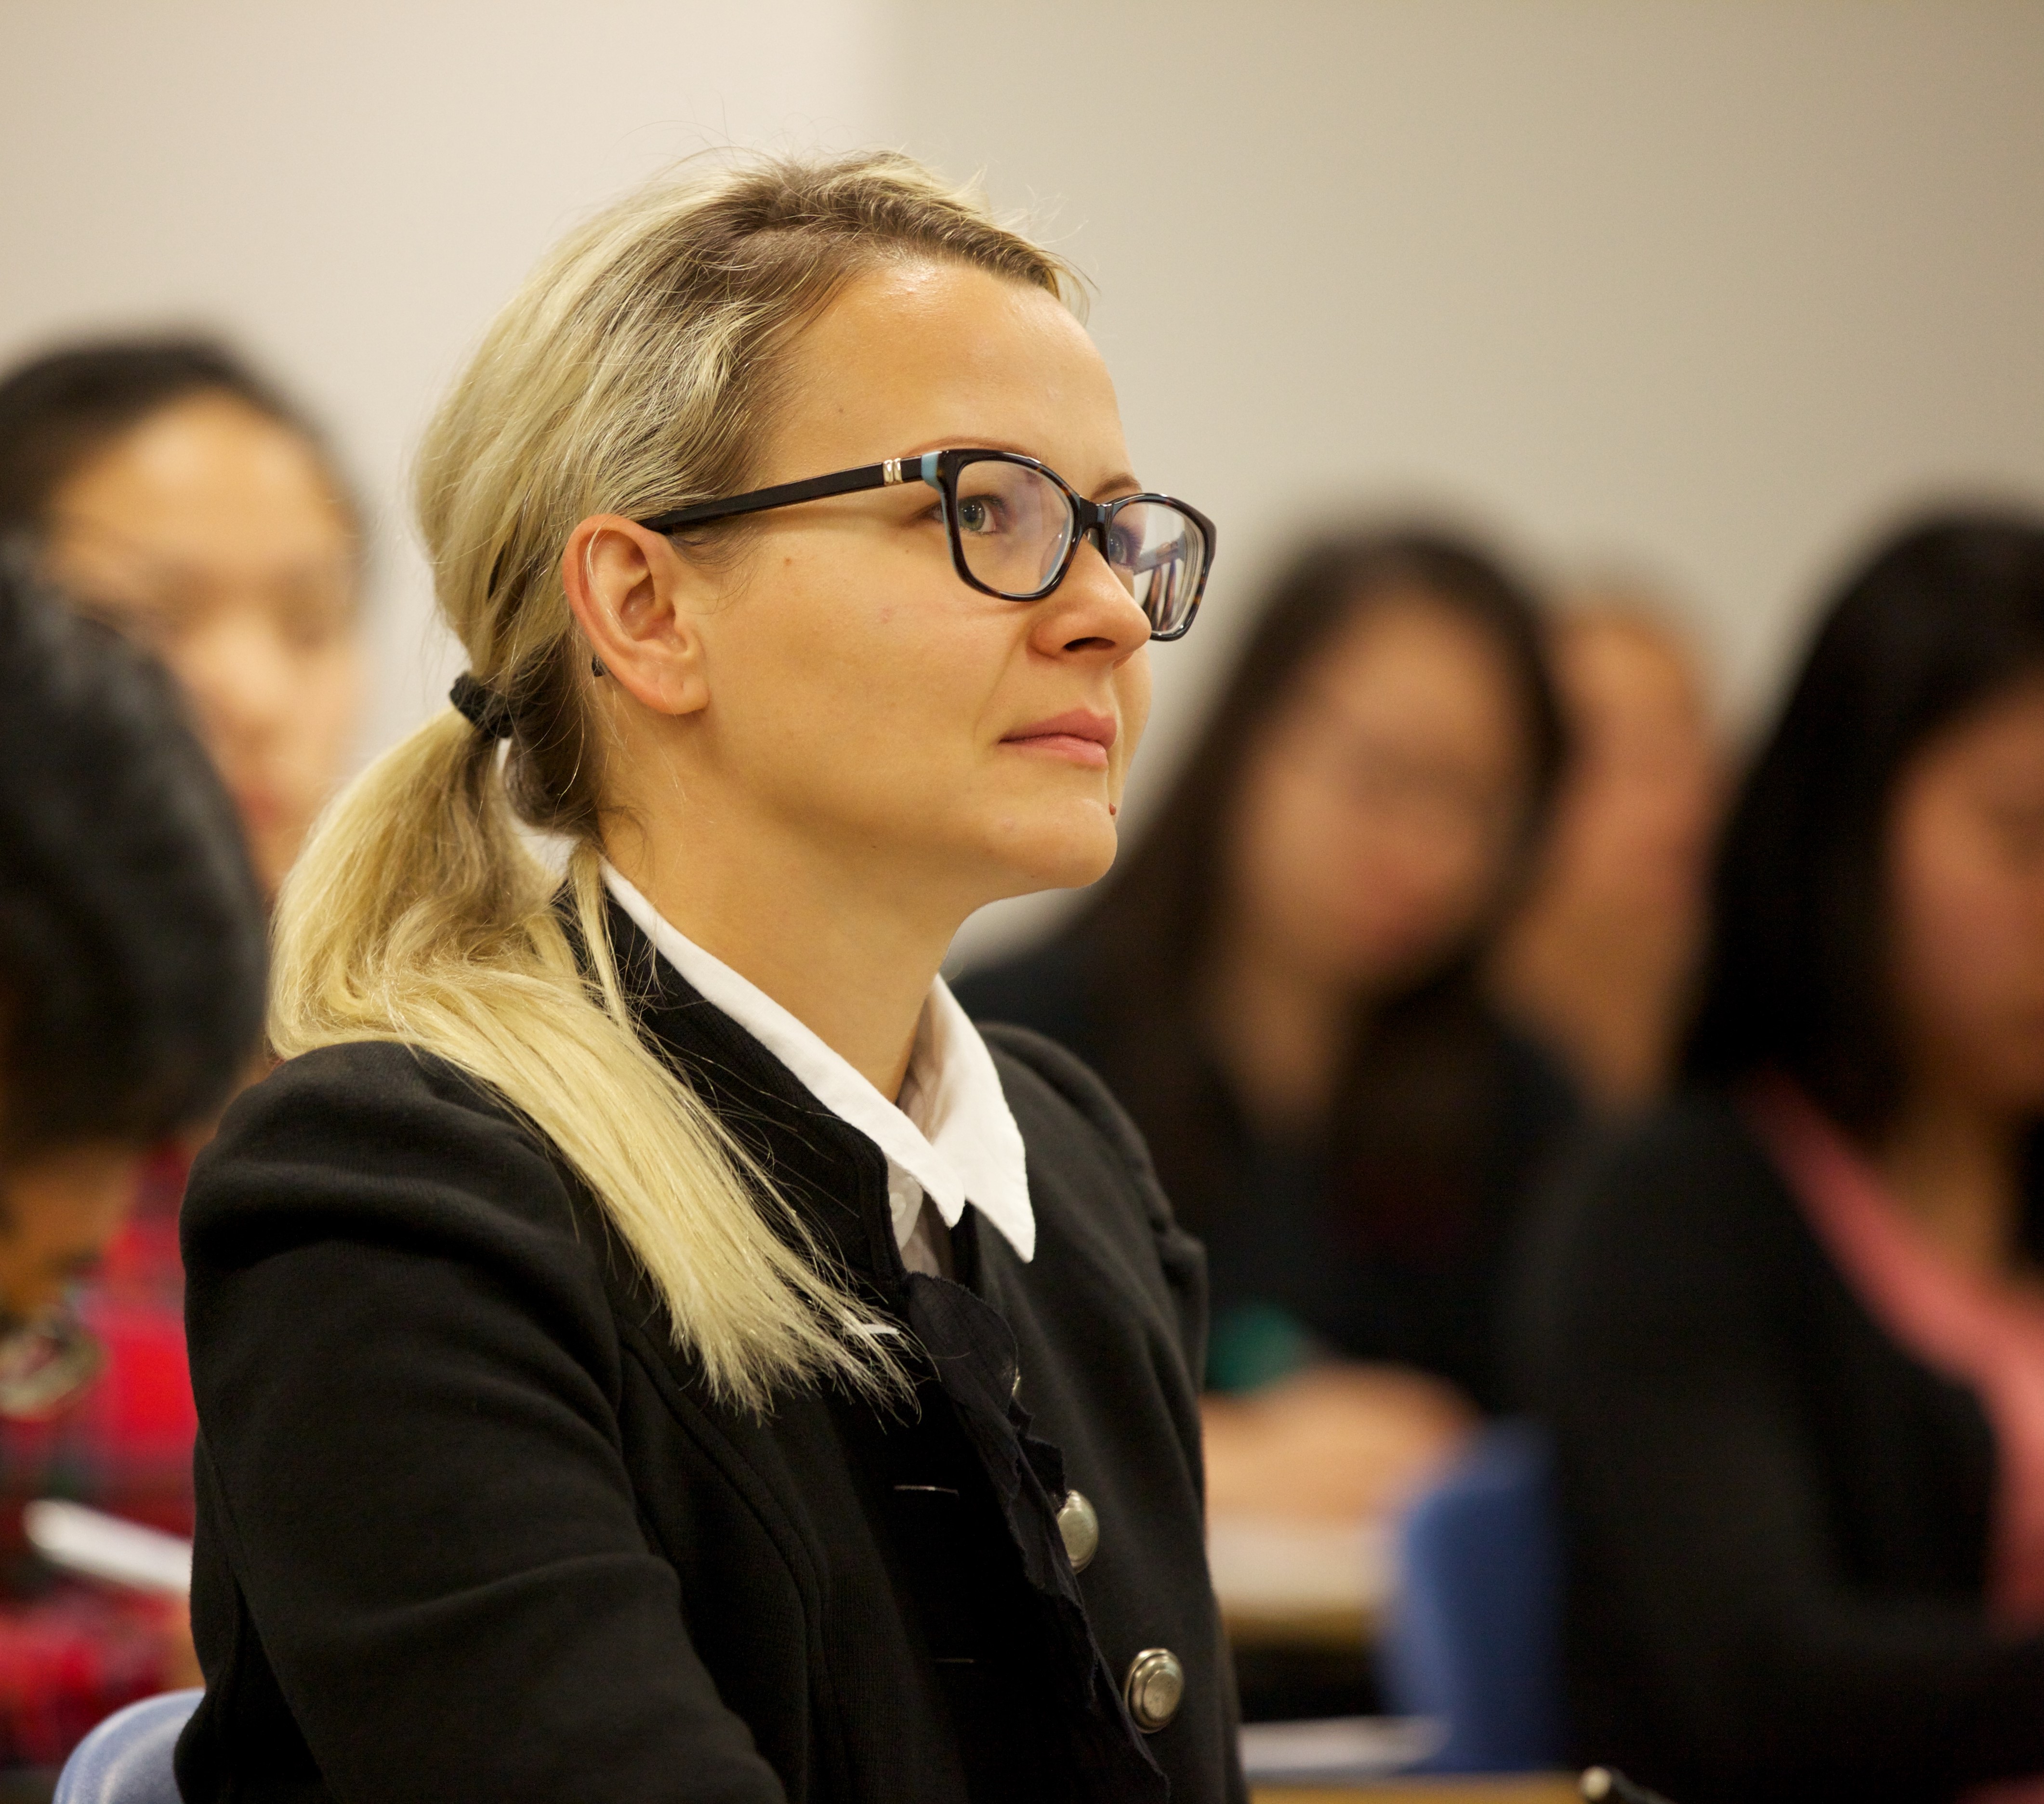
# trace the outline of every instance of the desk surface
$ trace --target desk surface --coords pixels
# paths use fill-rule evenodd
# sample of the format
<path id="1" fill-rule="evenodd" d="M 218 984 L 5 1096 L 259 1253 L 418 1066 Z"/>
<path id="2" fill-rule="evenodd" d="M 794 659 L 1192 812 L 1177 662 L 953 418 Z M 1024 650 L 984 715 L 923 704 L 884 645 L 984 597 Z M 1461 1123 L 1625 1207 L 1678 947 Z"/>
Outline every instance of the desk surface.
<path id="1" fill-rule="evenodd" d="M 1253 1791 L 1254 1804 L 1581 1804 L 1577 1777 L 1568 1772 L 1491 1776 L 1473 1775 L 1431 1779 L 1387 1779 L 1349 1787 L 1261 1786 Z"/>
<path id="2" fill-rule="evenodd" d="M 1269 1607 L 1234 1603 L 1222 1598 L 1223 1625 L 1231 1644 L 1239 1648 L 1271 1648 L 1343 1651 L 1365 1649 L 1376 1643 L 1380 1625 L 1380 1613 L 1375 1609 L 1338 1606 Z"/>
<path id="3" fill-rule="evenodd" d="M 1383 1521 L 1323 1522 L 1217 1515 L 1207 1527 L 1209 1565 L 1228 1633 L 1236 1645 L 1359 1649 L 1372 1641 L 1392 1587 L 1389 1533 Z"/>

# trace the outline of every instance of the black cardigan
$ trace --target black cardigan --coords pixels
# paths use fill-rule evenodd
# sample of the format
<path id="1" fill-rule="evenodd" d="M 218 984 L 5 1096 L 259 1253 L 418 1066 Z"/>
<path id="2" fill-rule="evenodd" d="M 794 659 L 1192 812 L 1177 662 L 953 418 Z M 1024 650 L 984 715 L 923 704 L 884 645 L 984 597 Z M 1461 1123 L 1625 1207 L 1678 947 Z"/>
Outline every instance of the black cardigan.
<path id="1" fill-rule="evenodd" d="M 766 1800 L 1241 1799 L 1231 1680 L 1204 1564 L 1196 1390 L 1204 1308 L 1201 1251 L 1173 1222 L 1138 1138 L 1091 1074 L 1046 1042 L 1016 1033 L 989 1041 L 1026 1144 L 1038 1248 L 1028 1265 L 969 1210 L 953 1239 L 959 1284 L 905 1274 L 893 1239 L 883 1155 L 809 1095 L 759 1044 L 691 991 L 613 909 L 623 962 L 658 974 L 643 1022 L 773 1173 L 870 1304 L 932 1351 L 912 1407 L 884 1413 L 834 1393 L 787 1396 L 763 1421 L 712 1401 L 599 1211 L 543 1142 L 455 1069 L 398 1044 L 339 1045 L 289 1063 L 237 1102 L 193 1175 L 183 1224 L 193 1375 L 200 1414 L 194 1623 L 208 1693 L 179 1748 L 179 1782 L 190 1800 L 766 1804 Z M 1161 1733 L 1138 1733 L 1120 1698 L 1131 1660 L 1161 1646 L 1184 1664 L 1184 1706 Z M 1083 1578 L 1074 1578 L 1053 1515 L 1066 1482 L 1095 1503 L 1101 1544 Z"/>
<path id="2" fill-rule="evenodd" d="M 1996 1633 L 1982 1607 L 1995 1446 L 1974 1395 L 1927 1369 L 1886 1336 L 1847 1288 L 1734 1106 L 1695 1096 L 1663 1110 L 1581 1175 L 1558 1208 L 1529 1273 L 1527 1317 L 1539 1402 L 1557 1433 L 1570 1543 L 1568 1650 L 1574 1741 L 1582 1757 L 1615 1763 L 1685 1803 L 1944 1799 L 1978 1779 L 2044 1771 L 2044 1637 Z"/>

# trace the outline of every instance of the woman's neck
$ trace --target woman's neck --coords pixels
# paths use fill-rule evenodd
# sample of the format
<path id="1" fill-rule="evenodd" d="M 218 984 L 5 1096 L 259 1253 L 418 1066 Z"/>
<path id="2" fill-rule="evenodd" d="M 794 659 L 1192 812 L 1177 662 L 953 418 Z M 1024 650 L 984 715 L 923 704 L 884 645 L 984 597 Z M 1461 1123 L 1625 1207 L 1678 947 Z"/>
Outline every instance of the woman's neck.
<path id="1" fill-rule="evenodd" d="M 608 833 L 606 855 L 671 925 L 779 1003 L 891 1099 L 900 1093 L 929 990 L 961 919 L 932 899 L 932 887 L 876 875 L 865 859 L 847 860 L 747 821 L 742 831 L 720 832 L 717 823 L 693 820 L 685 833 Z M 669 848 L 686 844 L 686 856 Z"/>
<path id="2" fill-rule="evenodd" d="M 2020 1125 L 2006 1113 L 1948 1087 L 1923 1085 L 1910 1098 L 1879 1146 L 1875 1162 L 1892 1191 L 1945 1255 L 1970 1271 L 2006 1273 L 2019 1261 L 2022 1208 Z"/>
<path id="3" fill-rule="evenodd" d="M 1327 983 L 1324 977 L 1289 961 L 1248 933 L 1225 930 L 1215 937 L 1220 952 L 1202 985 L 1201 1014 L 1209 1045 L 1251 1125 L 1260 1133 L 1278 1137 L 1309 1132 L 1324 1121 L 1332 1108 L 1339 1074 L 1355 1029 L 1354 1001 Z"/>

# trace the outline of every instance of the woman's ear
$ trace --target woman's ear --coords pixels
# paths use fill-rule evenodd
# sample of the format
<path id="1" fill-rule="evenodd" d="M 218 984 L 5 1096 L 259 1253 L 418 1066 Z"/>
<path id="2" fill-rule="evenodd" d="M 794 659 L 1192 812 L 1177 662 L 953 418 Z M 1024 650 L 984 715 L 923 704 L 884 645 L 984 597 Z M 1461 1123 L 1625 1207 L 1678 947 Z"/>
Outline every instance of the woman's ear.
<path id="1" fill-rule="evenodd" d="M 699 712 L 709 701 L 702 642 L 690 601 L 698 576 L 667 538 L 618 515 L 602 514 L 584 518 L 571 533 L 562 556 L 561 575 L 568 604 L 604 671 L 636 699 L 655 712 L 675 716 Z"/>

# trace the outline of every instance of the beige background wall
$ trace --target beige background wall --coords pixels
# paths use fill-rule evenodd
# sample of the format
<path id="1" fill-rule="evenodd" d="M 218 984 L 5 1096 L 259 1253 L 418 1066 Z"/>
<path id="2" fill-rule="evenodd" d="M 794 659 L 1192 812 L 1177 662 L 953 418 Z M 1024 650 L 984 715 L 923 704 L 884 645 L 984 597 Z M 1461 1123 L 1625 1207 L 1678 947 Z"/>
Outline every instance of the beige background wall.
<path id="1" fill-rule="evenodd" d="M 244 335 L 328 413 L 385 514 L 372 747 L 419 717 L 449 674 L 396 502 L 402 454 L 463 348 L 548 237 L 580 210 L 677 155 L 709 141 L 901 142 L 959 175 L 983 167 L 997 201 L 1037 209 L 1101 287 L 1094 325 L 1116 372 L 1143 471 L 1219 517 L 1225 548 L 1208 617 L 1185 645 L 1159 650 L 1159 713 L 1136 810 L 1161 780 L 1263 574 L 1292 528 L 1326 512 L 1414 498 L 1473 514 L 1546 568 L 1616 561 L 1662 575 L 1684 597 L 1718 656 L 1735 710 L 1759 706 L 1799 633 L 1815 586 L 1877 519 L 1922 495 L 1976 490 L 2044 494 L 2044 0 L 1046 0 L 990 9 L 939 0 L 770 0 L 770 4 L 295 0 L 291 6 L 156 0 L 0 0 L 0 357 L 78 323 L 214 318 Z M 974 924 L 978 947 L 1017 926 Z"/>
<path id="2" fill-rule="evenodd" d="M 908 0 L 887 65 L 909 137 L 947 167 L 983 167 L 1004 202 L 1055 202 L 1058 239 L 1100 281 L 1093 325 L 1116 373 L 1142 474 L 1208 506 L 1225 535 L 1208 614 L 1183 646 L 1160 648 L 1158 731 L 1143 774 L 1153 792 L 1272 558 L 1297 524 L 1366 502 L 1412 498 L 1471 512 L 1545 565 L 1619 561 L 1658 575 L 1686 599 L 1717 656 L 1734 712 L 1758 707 L 1800 633 L 1814 589 L 1877 519 L 1920 496 L 1983 487 L 2044 499 L 2044 5 L 1939 0 L 1911 4 L 1763 0 L 1640 5 L 1609 0 L 1174 0 L 1170 4 L 1036 0 L 1024 30 L 1002 12 Z"/>

